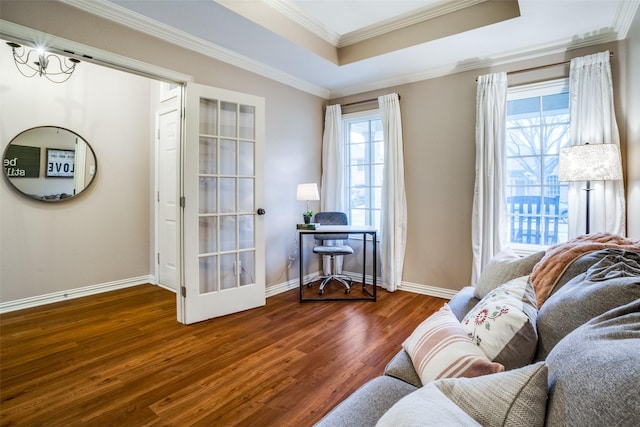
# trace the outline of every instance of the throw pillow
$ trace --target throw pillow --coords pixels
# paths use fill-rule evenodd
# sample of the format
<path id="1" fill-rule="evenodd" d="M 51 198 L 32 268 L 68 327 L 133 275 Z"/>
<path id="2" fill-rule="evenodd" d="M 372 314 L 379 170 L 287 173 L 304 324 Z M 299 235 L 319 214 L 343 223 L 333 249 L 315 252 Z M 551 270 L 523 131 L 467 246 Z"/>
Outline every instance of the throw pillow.
<path id="1" fill-rule="evenodd" d="M 506 248 L 494 256 L 483 269 L 474 289 L 474 297 L 480 299 L 499 286 L 518 277 L 530 275 L 535 265 L 541 260 L 545 253 L 544 251 L 539 252 L 523 257 L 518 256 L 511 248 Z"/>
<path id="2" fill-rule="evenodd" d="M 490 360 L 500 363 L 508 370 L 521 367 L 531 362 L 536 350 L 537 342 L 535 292 L 526 275 L 508 282 L 486 295 L 462 320 L 462 325 L 472 340 Z"/>
<path id="3" fill-rule="evenodd" d="M 403 347 L 409 355 L 423 385 L 440 378 L 455 377 L 473 377 L 503 371 L 504 367 L 498 363 L 492 363 L 483 353 L 481 349 L 474 345 L 449 307 L 446 303 L 441 309 L 422 322 L 404 342 Z"/>
<path id="4" fill-rule="evenodd" d="M 459 425 L 464 426 L 544 426 L 547 397 L 547 366 L 542 362 L 519 369 L 475 378 L 461 378 L 445 379 L 433 382 L 401 399 L 384 414 L 377 423 L 378 427 Z"/>

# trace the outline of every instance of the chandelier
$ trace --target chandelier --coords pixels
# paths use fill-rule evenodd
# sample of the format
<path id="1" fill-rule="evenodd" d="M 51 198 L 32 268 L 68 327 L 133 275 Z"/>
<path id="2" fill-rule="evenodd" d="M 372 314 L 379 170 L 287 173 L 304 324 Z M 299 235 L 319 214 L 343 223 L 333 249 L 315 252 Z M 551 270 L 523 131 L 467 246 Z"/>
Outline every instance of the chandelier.
<path id="1" fill-rule="evenodd" d="M 12 49 L 14 61 L 20 73 L 26 77 L 33 77 L 37 75 L 44 77 L 55 83 L 62 83 L 68 80 L 71 76 L 75 69 L 76 64 L 80 62 L 78 59 L 72 58 L 60 57 L 54 54 L 45 52 L 43 48 L 33 49 L 27 49 L 19 44 L 12 42 L 6 42 Z"/>

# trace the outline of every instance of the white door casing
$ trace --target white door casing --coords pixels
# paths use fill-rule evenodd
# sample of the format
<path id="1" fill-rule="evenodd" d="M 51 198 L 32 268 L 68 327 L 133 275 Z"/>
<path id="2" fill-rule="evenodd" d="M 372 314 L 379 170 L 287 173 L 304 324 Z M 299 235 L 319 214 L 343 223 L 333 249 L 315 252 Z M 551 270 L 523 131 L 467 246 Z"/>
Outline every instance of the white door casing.
<path id="1" fill-rule="evenodd" d="M 256 212 L 263 206 L 263 187 L 264 125 L 265 105 L 264 98 L 190 83 L 186 88 L 184 139 L 182 154 L 183 233 L 182 252 L 184 267 L 181 288 L 178 294 L 178 321 L 188 324 L 265 305 L 264 242 L 264 218 Z"/>

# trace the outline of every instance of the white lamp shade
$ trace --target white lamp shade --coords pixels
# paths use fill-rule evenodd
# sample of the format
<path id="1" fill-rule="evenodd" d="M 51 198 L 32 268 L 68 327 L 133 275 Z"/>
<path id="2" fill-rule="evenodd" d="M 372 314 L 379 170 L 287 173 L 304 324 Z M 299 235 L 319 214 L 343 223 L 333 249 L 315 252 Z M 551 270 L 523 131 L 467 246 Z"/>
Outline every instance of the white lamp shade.
<path id="1" fill-rule="evenodd" d="M 297 189 L 297 200 L 309 201 L 312 200 L 320 200 L 317 184 L 315 183 L 306 183 L 304 184 L 298 184 Z"/>
<path id="2" fill-rule="evenodd" d="M 559 181 L 588 181 L 611 180 L 622 180 L 622 172 L 620 156 L 617 145 L 613 144 L 586 144 L 584 145 L 576 145 L 565 148 L 561 150 L 559 158 L 559 172 L 558 177 Z"/>

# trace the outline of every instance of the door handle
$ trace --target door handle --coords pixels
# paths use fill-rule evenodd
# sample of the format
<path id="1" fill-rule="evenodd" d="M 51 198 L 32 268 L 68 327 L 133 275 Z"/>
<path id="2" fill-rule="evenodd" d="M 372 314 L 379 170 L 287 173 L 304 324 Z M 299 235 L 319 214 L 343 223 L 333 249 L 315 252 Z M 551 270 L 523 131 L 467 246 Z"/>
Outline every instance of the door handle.
<path id="1" fill-rule="evenodd" d="M 259 208 L 257 211 L 257 214 L 260 215 L 264 215 L 266 212 L 263 208 Z"/>

